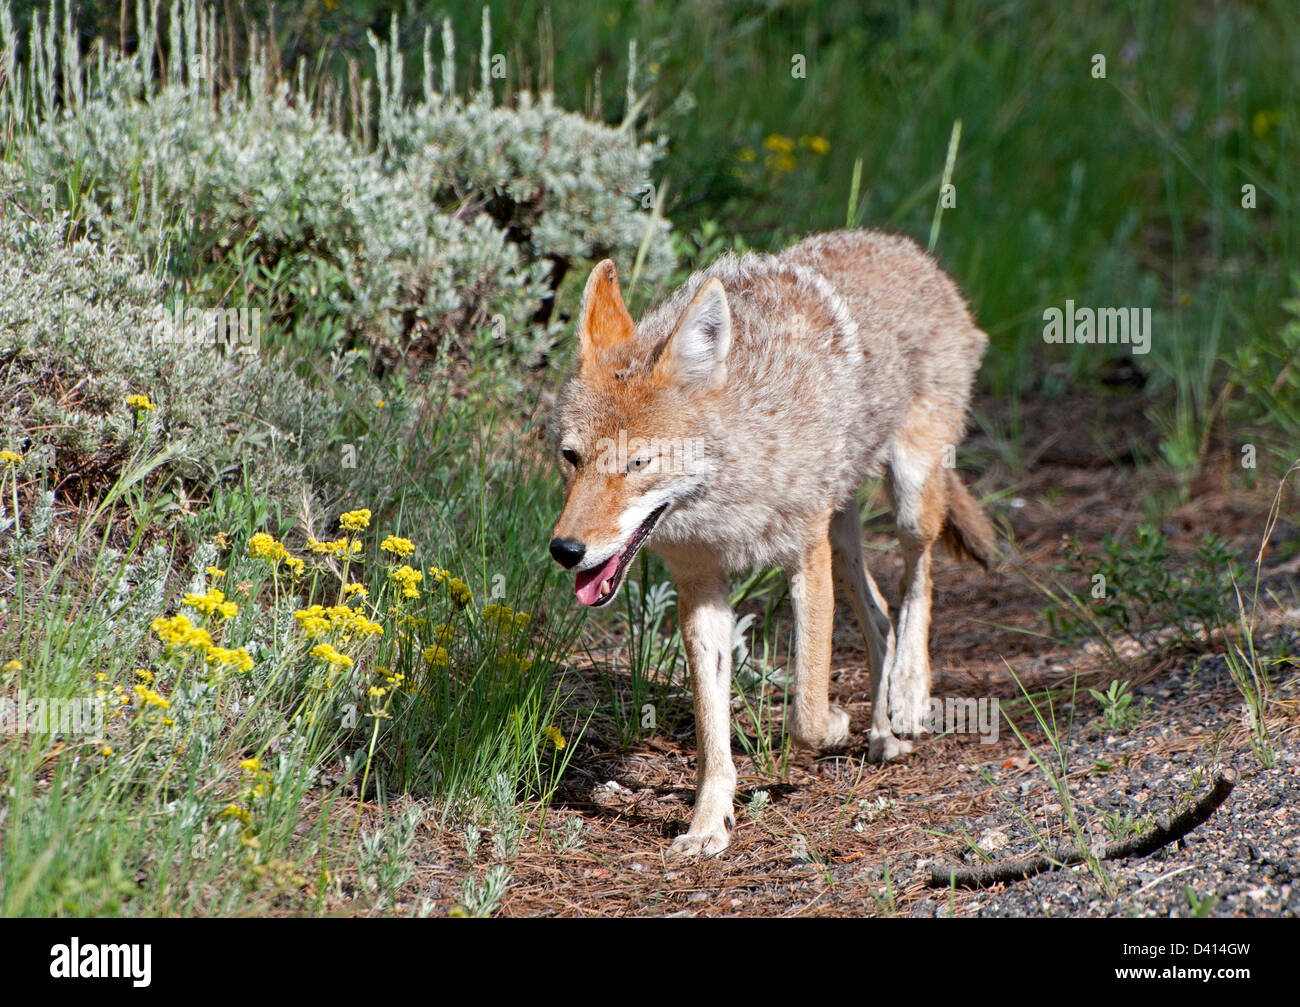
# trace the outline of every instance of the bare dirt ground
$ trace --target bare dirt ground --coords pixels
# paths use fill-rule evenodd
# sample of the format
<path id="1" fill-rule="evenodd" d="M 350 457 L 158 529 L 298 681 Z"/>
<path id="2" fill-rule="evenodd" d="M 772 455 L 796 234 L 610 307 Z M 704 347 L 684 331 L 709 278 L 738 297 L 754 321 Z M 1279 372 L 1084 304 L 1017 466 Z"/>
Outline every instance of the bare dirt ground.
<path id="1" fill-rule="evenodd" d="M 1061 558 L 1061 536 L 1073 533 L 1091 548 L 1107 533 L 1123 536 L 1149 517 L 1153 499 L 1177 499 L 1177 488 L 1159 466 L 1132 465 L 1136 454 L 1150 458 L 1156 440 L 1135 394 L 1090 394 L 1025 408 L 1023 429 L 1053 432 L 1025 438 L 1018 477 L 998 462 L 998 441 L 976 434 L 969 444 L 988 463 L 974 484 L 1015 544 L 1020 559 L 991 575 L 943 556 L 936 561 L 932 652 L 935 696 L 996 696 L 1041 759 L 1058 764 L 1008 669 L 1033 693 L 1056 688 L 1072 807 L 1088 841 L 1107 839 L 1106 814 L 1144 826 L 1204 793 L 1216 766 L 1234 766 L 1239 777 L 1235 791 L 1207 823 L 1149 858 L 1106 862 L 1103 877 L 1083 865 L 974 891 L 927 887 L 932 865 L 979 863 L 975 842 L 994 860 L 1037 852 L 1036 833 L 1055 843 L 1072 839 L 1061 797 L 1006 722 L 991 745 L 972 734 L 928 737 L 903 761 L 882 766 L 867 763 L 868 679 L 861 640 L 846 605 L 838 608 L 831 698 L 851 712 L 855 740 L 848 751 L 824 758 L 794 754 L 783 773 L 763 772 L 734 744 L 739 773 L 737 828 L 730 849 L 712 860 L 681 860 L 667 850 L 689 821 L 694 784 L 694 727 L 688 715 L 677 729 L 624 749 L 598 716 L 581 739 L 544 827 L 548 835 L 572 815 L 583 819 L 582 848 L 560 853 L 549 840 L 524 842 L 502 905 L 504 915 L 609 916 L 1116 915 L 1293 915 L 1300 911 L 1300 609 L 1295 493 L 1289 489 L 1264 567 L 1265 587 L 1281 604 L 1268 604 L 1257 638 L 1270 653 L 1294 656 L 1275 665 L 1268 727 L 1278 758 L 1266 769 L 1252 752 L 1241 696 L 1228 673 L 1220 645 L 1203 654 L 1158 648 L 1134 650 L 1124 676 L 1135 684 L 1140 708 L 1136 726 L 1112 731 L 1084 687 L 1112 680 L 1096 647 L 1061 646 L 1046 636 L 1045 598 L 1023 573 L 1041 580 Z M 1276 484 L 1261 477 L 1252 488 L 1224 449 L 1162 523 L 1173 554 L 1188 553 L 1206 530 L 1227 538 L 1243 563 L 1253 563 Z M 446 830 L 416 880 L 439 903 L 453 904 L 470 861 Z M 886 522 L 868 529 L 869 560 L 892 606 L 900 570 Z M 575 661 L 572 703 L 598 708 L 607 694 L 604 684 Z M 748 802 L 761 790 L 769 797 L 760 814 Z M 1069 692 L 1078 677 L 1078 701 L 1071 709 Z"/>

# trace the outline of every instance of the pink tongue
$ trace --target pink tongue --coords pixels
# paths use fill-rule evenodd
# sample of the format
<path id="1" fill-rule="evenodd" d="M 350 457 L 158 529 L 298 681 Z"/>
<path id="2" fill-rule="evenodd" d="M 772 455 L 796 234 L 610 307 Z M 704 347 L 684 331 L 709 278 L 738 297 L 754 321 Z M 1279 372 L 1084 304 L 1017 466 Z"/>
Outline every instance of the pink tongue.
<path id="1" fill-rule="evenodd" d="M 612 578 L 617 568 L 621 553 L 617 553 L 599 567 L 590 570 L 578 572 L 575 576 L 575 595 L 580 602 L 589 606 L 599 600 L 601 584 L 607 579 Z"/>

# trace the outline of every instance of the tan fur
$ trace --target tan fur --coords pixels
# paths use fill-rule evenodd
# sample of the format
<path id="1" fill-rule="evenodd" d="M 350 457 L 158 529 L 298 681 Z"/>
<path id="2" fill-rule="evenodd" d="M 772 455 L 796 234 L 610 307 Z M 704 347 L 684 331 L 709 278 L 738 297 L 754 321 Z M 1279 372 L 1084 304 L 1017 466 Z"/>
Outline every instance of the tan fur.
<path id="1" fill-rule="evenodd" d="M 997 561 L 996 534 L 992 526 L 955 471 L 947 470 L 947 511 L 940 537 L 956 558 L 973 560 L 981 564 L 985 570 L 991 570 Z"/>
<path id="2" fill-rule="evenodd" d="M 988 565 L 994 554 L 992 529 L 954 472 L 942 466 L 962 438 L 970 388 L 987 342 L 951 280 L 912 241 L 875 232 L 847 231 L 811 237 L 779 255 L 724 256 L 631 328 L 612 262 L 598 264 L 588 282 L 579 321 L 579 373 L 560 393 L 551 430 L 565 480 L 565 502 L 551 550 L 576 573 L 587 602 L 604 605 L 616 594 L 637 544 L 644 542 L 661 555 L 678 586 L 678 612 L 696 700 L 699 779 L 692 828 L 672 844 L 678 852 L 713 854 L 726 847 L 733 827 L 735 772 L 730 753 L 729 709 L 733 615 L 727 600 L 727 574 L 755 564 L 783 566 L 789 578 L 796 625 L 791 733 L 801 745 L 832 748 L 848 740 L 848 716 L 828 703 L 834 583 L 847 596 L 862 631 L 871 668 L 872 713 L 869 753 L 872 760 L 902 757 L 925 728 L 928 711 L 932 546 L 938 539 Z M 886 480 L 905 564 L 895 620 L 863 561 L 856 495 L 864 480 L 880 476 Z M 612 464 L 595 461 L 620 436 L 630 448 Z M 669 445 L 690 445 L 688 466 L 668 466 Z M 580 560 L 561 550 L 576 544 L 582 548 Z"/>

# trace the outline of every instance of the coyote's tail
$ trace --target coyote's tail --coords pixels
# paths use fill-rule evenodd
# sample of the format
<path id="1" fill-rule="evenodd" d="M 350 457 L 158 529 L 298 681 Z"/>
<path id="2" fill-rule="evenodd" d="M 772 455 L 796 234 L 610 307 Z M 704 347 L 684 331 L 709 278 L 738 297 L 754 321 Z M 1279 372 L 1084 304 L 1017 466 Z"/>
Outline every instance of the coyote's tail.
<path id="1" fill-rule="evenodd" d="M 973 559 L 989 571 L 998 559 L 995 531 L 988 519 L 953 469 L 946 469 L 947 511 L 939 537 L 956 557 Z"/>

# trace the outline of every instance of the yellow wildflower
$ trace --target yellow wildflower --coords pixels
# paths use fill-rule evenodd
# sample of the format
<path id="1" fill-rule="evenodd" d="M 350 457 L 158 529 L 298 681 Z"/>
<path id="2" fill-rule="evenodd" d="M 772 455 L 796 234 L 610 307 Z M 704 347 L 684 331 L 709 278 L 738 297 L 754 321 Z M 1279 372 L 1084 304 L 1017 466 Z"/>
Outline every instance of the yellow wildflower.
<path id="1" fill-rule="evenodd" d="M 328 643 L 323 643 L 312 649 L 311 655 L 326 663 L 345 668 L 353 666 L 353 659 L 341 653 Z"/>
<path id="2" fill-rule="evenodd" d="M 390 577 L 394 583 L 400 590 L 404 598 L 413 599 L 419 597 L 418 585 L 423 579 L 422 572 L 407 565 L 403 565 L 390 573 Z"/>
<path id="3" fill-rule="evenodd" d="M 0 460 L 8 465 L 15 466 L 23 461 L 23 455 L 9 450 L 0 450 Z"/>
<path id="4" fill-rule="evenodd" d="M 516 612 L 509 607 L 495 604 L 491 604 L 484 607 L 481 614 L 485 620 L 496 623 L 501 631 L 507 632 L 513 629 L 520 629 L 527 625 L 530 620 L 530 614 L 521 612 Z"/>
<path id="5" fill-rule="evenodd" d="M 251 819 L 251 815 L 248 810 L 238 805 L 231 804 L 220 814 L 219 818 L 233 818 L 237 819 L 243 824 L 248 825 Z"/>
<path id="6" fill-rule="evenodd" d="M 554 725 L 551 725 L 543 729 L 542 734 L 549 739 L 557 750 L 561 750 L 565 748 L 567 744 L 567 740 L 559 728 Z"/>
<path id="7" fill-rule="evenodd" d="M 744 147 L 737 153 L 737 160 L 743 163 L 751 163 L 755 161 L 756 157 L 755 151 L 749 147 Z"/>
<path id="8" fill-rule="evenodd" d="M 14 673 L 23 669 L 23 665 L 21 661 L 15 659 L 5 663 L 2 670 L 7 673 Z"/>
<path id="9" fill-rule="evenodd" d="M 471 601 L 473 597 L 472 593 L 465 582 L 457 578 L 452 578 L 448 585 L 450 594 L 454 602 L 462 607 L 466 605 Z"/>
<path id="10" fill-rule="evenodd" d="M 251 537 L 248 544 L 250 556 L 271 562 L 278 563 L 288 557 L 288 553 L 284 545 L 265 532 L 258 532 Z"/>
<path id="11" fill-rule="evenodd" d="M 408 539 L 389 534 L 380 545 L 380 550 L 392 553 L 401 558 L 409 557 L 415 550 L 414 544 Z"/>
<path id="12" fill-rule="evenodd" d="M 218 615 L 225 619 L 233 618 L 237 613 L 238 609 L 235 603 L 226 601 L 223 591 L 212 589 L 205 594 L 185 593 L 183 600 L 183 604 L 196 610 L 205 616 Z"/>
<path id="13" fill-rule="evenodd" d="M 824 156 L 830 150 L 830 144 L 824 137 L 818 136 L 801 136 L 799 141 L 800 145 L 809 149 L 819 156 Z"/>
<path id="14" fill-rule="evenodd" d="M 433 667 L 447 667 L 449 662 L 448 652 L 444 646 L 435 645 L 427 648 L 423 651 L 423 655 L 427 662 Z"/>
<path id="15" fill-rule="evenodd" d="M 246 771 L 255 773 L 261 769 L 260 758 L 254 757 L 241 761 L 239 764 L 240 768 Z"/>
<path id="16" fill-rule="evenodd" d="M 299 625 L 309 638 L 328 632 L 332 628 L 331 623 L 322 606 L 314 605 L 309 608 L 295 611 L 294 616 Z"/>
<path id="17" fill-rule="evenodd" d="M 362 544 L 360 540 L 345 537 L 330 541 L 319 541 L 313 538 L 309 539 L 308 546 L 311 551 L 319 554 L 334 555 L 355 555 L 361 552 Z"/>
<path id="18" fill-rule="evenodd" d="M 354 595 L 364 599 L 368 598 L 368 590 L 363 584 L 353 582 L 344 586 L 343 595 L 345 599 L 351 599 Z"/>
<path id="19" fill-rule="evenodd" d="M 204 569 L 206 574 L 214 579 L 219 579 L 225 576 L 226 571 L 214 566 L 209 566 Z"/>
<path id="20" fill-rule="evenodd" d="M 142 706 L 155 706 L 165 709 L 169 709 L 170 705 L 169 701 L 156 691 L 148 688 L 145 684 L 137 684 L 134 689 L 135 694 L 140 701 Z"/>
<path id="21" fill-rule="evenodd" d="M 506 654 L 501 657 L 501 663 L 503 667 L 513 672 L 520 673 L 526 672 L 532 667 L 533 663 L 532 659 L 528 658 L 522 658 L 516 655 L 510 654 Z"/>
<path id="22" fill-rule="evenodd" d="M 154 675 L 150 670 L 143 668 L 136 668 L 134 674 L 147 684 L 152 684 L 154 680 Z"/>
<path id="23" fill-rule="evenodd" d="M 372 514 L 369 509 L 360 509 L 344 513 L 340 518 L 340 527 L 346 531 L 354 532 L 363 530 L 368 527 Z"/>
<path id="24" fill-rule="evenodd" d="M 795 148 L 795 144 L 790 138 L 780 134 L 773 133 L 768 135 L 763 142 L 763 146 L 773 153 L 787 155 L 792 153 Z"/>
<path id="25" fill-rule="evenodd" d="M 130 407 L 137 411 L 155 411 L 155 406 L 146 394 L 133 394 L 126 397 L 126 404 Z"/>
<path id="26" fill-rule="evenodd" d="M 209 663 L 233 666 L 237 671 L 244 672 L 251 670 L 254 664 L 253 659 L 245 648 L 229 649 L 215 646 L 208 649 L 206 656 Z"/>
<path id="27" fill-rule="evenodd" d="M 215 645 L 208 632 L 200 627 L 195 627 L 186 616 L 178 614 L 170 618 L 158 617 L 152 621 L 151 628 L 167 646 L 183 646 L 207 652 Z"/>

